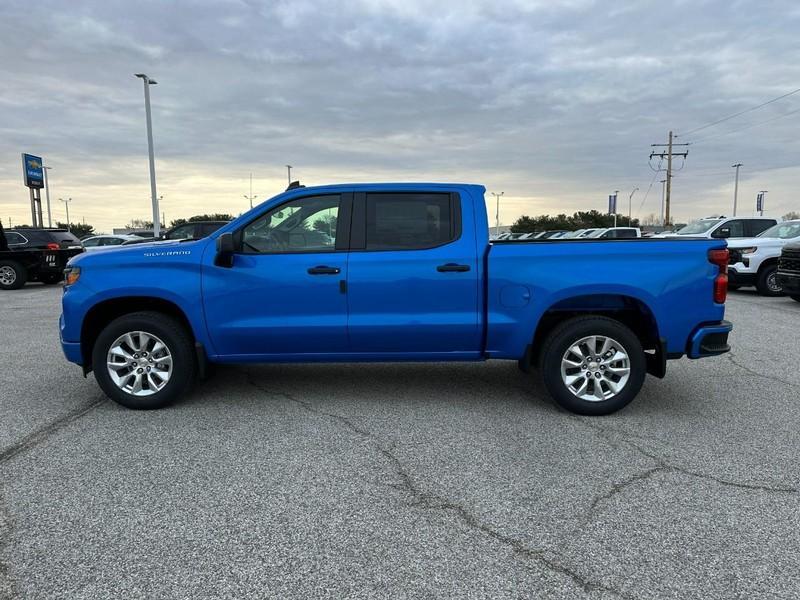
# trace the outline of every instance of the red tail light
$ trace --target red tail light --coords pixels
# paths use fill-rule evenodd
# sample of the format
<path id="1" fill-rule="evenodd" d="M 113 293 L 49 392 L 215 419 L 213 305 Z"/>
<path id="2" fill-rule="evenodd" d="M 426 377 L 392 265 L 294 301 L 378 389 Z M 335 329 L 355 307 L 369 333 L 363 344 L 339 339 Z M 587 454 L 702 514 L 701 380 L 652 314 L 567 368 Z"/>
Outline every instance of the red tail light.
<path id="1" fill-rule="evenodd" d="M 724 304 L 727 296 L 728 280 L 727 269 L 729 261 L 729 252 L 727 248 L 721 249 L 710 250 L 708 256 L 709 261 L 719 267 L 719 274 L 714 278 L 713 298 L 715 303 Z"/>
<path id="2" fill-rule="evenodd" d="M 58 250 L 60 247 L 58 243 L 51 243 L 53 242 L 49 243 L 46 246 L 48 250 Z"/>

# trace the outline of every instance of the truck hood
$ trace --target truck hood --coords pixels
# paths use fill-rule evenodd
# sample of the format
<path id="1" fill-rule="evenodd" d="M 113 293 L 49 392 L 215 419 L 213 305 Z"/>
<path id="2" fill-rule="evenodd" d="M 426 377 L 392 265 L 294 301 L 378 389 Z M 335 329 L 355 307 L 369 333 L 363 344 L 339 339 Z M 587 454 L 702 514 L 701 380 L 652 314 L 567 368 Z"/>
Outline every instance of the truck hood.
<path id="1" fill-rule="evenodd" d="M 84 252 L 74 257 L 68 262 L 68 266 L 89 266 L 93 264 L 101 264 L 106 265 L 116 262 L 129 264 L 138 260 L 145 261 L 154 257 L 167 257 L 171 255 L 176 256 L 200 252 L 201 242 L 207 242 L 208 238 L 183 242 L 176 240 L 162 240 L 151 242 L 146 242 L 125 246 L 113 247 L 90 252 Z"/>
<path id="2" fill-rule="evenodd" d="M 752 247 L 767 248 L 780 248 L 792 240 L 788 239 L 772 238 L 757 237 L 753 238 L 738 238 L 728 242 L 728 248 L 732 249 L 736 249 Z"/>

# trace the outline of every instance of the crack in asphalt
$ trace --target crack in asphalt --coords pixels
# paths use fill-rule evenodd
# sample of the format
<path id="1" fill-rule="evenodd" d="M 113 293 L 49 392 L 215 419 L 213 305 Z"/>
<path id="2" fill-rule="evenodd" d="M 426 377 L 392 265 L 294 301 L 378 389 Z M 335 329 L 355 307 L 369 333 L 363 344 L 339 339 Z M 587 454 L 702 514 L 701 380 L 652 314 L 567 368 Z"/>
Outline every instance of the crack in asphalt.
<path id="1" fill-rule="evenodd" d="M 790 494 L 799 492 L 798 488 L 787 486 L 745 483 L 731 480 L 693 470 L 670 462 L 665 458 L 644 450 L 641 446 L 626 438 L 623 432 L 616 430 L 612 432 L 617 435 L 620 441 L 638 453 L 653 461 L 655 465 L 638 474 L 632 476 L 620 482 L 612 482 L 611 488 L 593 498 L 586 516 L 583 520 L 583 526 L 587 525 L 592 521 L 603 504 L 615 496 L 622 493 L 629 487 L 648 480 L 658 473 L 674 472 L 701 479 L 712 481 L 722 486 L 753 491 Z M 614 444 L 615 440 L 611 436 L 611 432 L 580 417 L 574 415 L 574 419 L 598 433 L 605 441 Z"/>
<path id="2" fill-rule="evenodd" d="M 268 389 L 257 382 L 250 371 L 245 370 L 246 381 L 253 387 L 264 393 L 287 400 L 298 405 L 311 414 L 325 417 L 335 420 L 346 428 L 369 441 L 382 456 L 389 462 L 400 481 L 396 484 L 390 484 L 391 487 L 410 496 L 413 500 L 410 506 L 426 509 L 448 511 L 455 514 L 464 524 L 509 548 L 517 555 L 535 561 L 552 572 L 568 578 L 585 592 L 599 591 L 606 592 L 627 600 L 632 600 L 633 597 L 615 588 L 589 579 L 552 557 L 561 557 L 556 551 L 537 548 L 529 548 L 521 540 L 505 534 L 482 522 L 464 506 L 437 494 L 421 490 L 395 454 L 383 444 L 375 434 L 357 425 L 344 416 L 317 408 L 309 402 L 300 399 L 288 393 Z"/>
<path id="3" fill-rule="evenodd" d="M 69 412 L 58 419 L 30 433 L 17 442 L 0 451 L 0 465 L 43 442 L 53 435 L 87 414 L 102 404 L 106 402 L 105 396 L 101 396 L 93 401 Z M 0 600 L 15 598 L 14 583 L 10 573 L 10 566 L 7 562 L 5 553 L 13 530 L 11 516 L 5 505 L 2 495 L 0 495 L 0 545 Z"/>
<path id="4" fill-rule="evenodd" d="M 87 414 L 105 402 L 106 398 L 102 396 L 87 404 L 73 410 L 56 420 L 30 433 L 17 442 L 0 451 L 0 465 L 10 460 L 21 453 L 38 445 L 73 422 Z M 10 566 L 6 558 L 6 550 L 8 546 L 13 528 L 11 516 L 5 504 L 2 494 L 0 494 L 0 600 L 15 598 L 15 585 L 10 573 Z"/>
<path id="5" fill-rule="evenodd" d="M 84 416 L 105 402 L 106 400 L 105 396 L 101 396 L 87 404 L 73 410 L 56 420 L 30 433 L 17 442 L 0 451 L 0 464 L 6 462 L 21 453 L 34 447 L 73 422 Z"/>
<path id="6" fill-rule="evenodd" d="M 752 368 L 738 362 L 731 353 L 727 353 L 724 355 L 734 366 L 743 370 L 754 377 L 765 379 L 782 383 L 791 387 L 800 387 L 800 383 L 793 382 L 776 377 L 763 374 L 756 371 Z"/>
<path id="7" fill-rule="evenodd" d="M 0 600 L 10 600 L 15 597 L 15 584 L 10 572 L 10 564 L 7 563 L 6 556 L 6 550 L 9 543 L 11 531 L 12 531 L 10 515 L 5 505 L 4 498 L 0 494 Z"/>

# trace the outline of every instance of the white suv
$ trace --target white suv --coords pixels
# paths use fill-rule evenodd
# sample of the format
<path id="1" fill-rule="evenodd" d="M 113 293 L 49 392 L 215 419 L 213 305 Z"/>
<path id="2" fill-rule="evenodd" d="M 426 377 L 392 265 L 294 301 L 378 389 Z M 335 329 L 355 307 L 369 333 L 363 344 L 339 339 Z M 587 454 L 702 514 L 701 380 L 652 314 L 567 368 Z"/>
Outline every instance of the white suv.
<path id="1" fill-rule="evenodd" d="M 673 233 L 660 234 L 655 237 L 668 237 L 683 236 L 713 238 L 751 238 L 757 236 L 767 229 L 777 224 L 777 220 L 773 218 L 761 217 L 726 217 L 722 216 L 704 218 L 693 222 Z"/>
<path id="2" fill-rule="evenodd" d="M 800 220 L 793 220 L 779 223 L 753 238 L 737 239 L 728 243 L 730 257 L 728 273 L 729 277 L 729 289 L 735 289 L 739 287 L 755 286 L 760 294 L 767 296 L 777 296 L 782 294 L 782 289 L 775 275 L 783 246 L 789 243 L 800 241 Z"/>

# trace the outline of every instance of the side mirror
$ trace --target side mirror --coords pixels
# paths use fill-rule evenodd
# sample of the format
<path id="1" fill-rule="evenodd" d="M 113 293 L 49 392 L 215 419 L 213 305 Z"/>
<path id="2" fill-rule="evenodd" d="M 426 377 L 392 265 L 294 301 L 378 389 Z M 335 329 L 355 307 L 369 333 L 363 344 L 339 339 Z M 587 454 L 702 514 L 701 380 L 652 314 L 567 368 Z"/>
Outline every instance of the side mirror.
<path id="1" fill-rule="evenodd" d="M 230 268 L 233 266 L 234 252 L 235 251 L 233 237 L 233 233 L 227 232 L 220 235 L 216 240 L 216 248 L 215 265 L 221 267 Z"/>
<path id="2" fill-rule="evenodd" d="M 722 228 L 721 227 L 718 233 L 719 233 L 719 237 L 724 238 L 729 238 L 731 234 L 730 228 L 726 227 Z"/>

